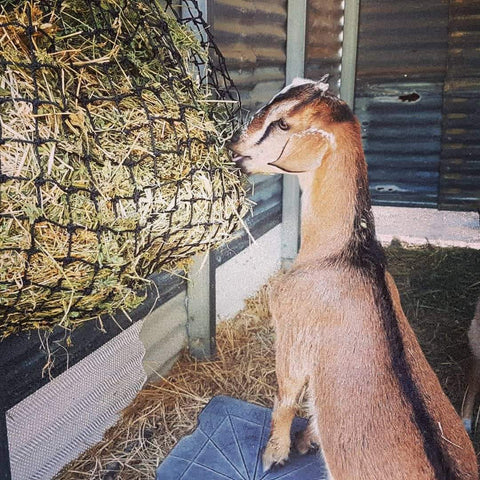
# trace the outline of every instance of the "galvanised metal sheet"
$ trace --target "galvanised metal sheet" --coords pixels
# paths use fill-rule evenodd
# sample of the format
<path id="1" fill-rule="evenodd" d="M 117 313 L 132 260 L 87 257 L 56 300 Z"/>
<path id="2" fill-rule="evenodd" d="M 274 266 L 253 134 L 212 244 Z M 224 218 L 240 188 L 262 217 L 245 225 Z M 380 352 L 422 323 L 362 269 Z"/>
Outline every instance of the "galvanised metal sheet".
<path id="1" fill-rule="evenodd" d="M 428 207 L 436 207 L 437 197 L 441 137 L 442 83 L 407 83 L 378 83 L 366 85 L 356 90 L 356 113 L 362 126 L 362 138 L 368 164 L 370 185 L 372 199 L 375 204 L 390 205 L 406 205 Z"/>
<path id="2" fill-rule="evenodd" d="M 449 0 L 385 0 L 381 2 L 377 0 L 362 0 L 360 10 L 357 74 L 359 79 L 386 80 L 397 82 L 417 79 L 422 81 L 431 80 L 442 80 L 445 73 L 447 48 L 448 8 Z"/>
<path id="3" fill-rule="evenodd" d="M 240 92 L 243 107 L 249 110 L 255 110 L 270 99 L 272 95 L 284 87 L 285 77 L 287 13 L 287 0 L 264 0 L 252 2 L 251 0 L 214 0 L 209 8 L 208 20 L 212 26 L 215 39 L 226 60 L 227 67 Z"/>
<path id="4" fill-rule="evenodd" d="M 240 93 L 245 118 L 268 101 L 276 93 L 283 88 L 285 81 L 287 22 L 287 0 L 282 0 L 213 0 L 208 7 L 209 13 L 208 17 L 216 42 L 225 58 L 228 70 Z M 253 185 L 250 197 L 255 203 L 253 214 L 248 216 L 245 220 L 249 228 L 256 237 L 281 222 L 282 183 L 279 176 L 271 177 L 263 176 L 251 179 Z M 217 264 L 221 264 L 231 257 L 232 252 L 237 253 L 249 244 L 249 235 L 243 234 L 225 248 L 219 250 L 215 253 Z"/>
<path id="5" fill-rule="evenodd" d="M 444 115 L 439 202 L 441 208 L 468 210 L 480 210 L 480 0 L 452 0 L 450 5 L 448 63 L 444 89 Z"/>
<path id="6" fill-rule="evenodd" d="M 362 0 L 360 11 L 355 108 L 355 112 L 361 121 L 363 139 L 369 171 L 371 193 L 374 204 L 437 207 L 442 130 L 442 112 L 443 80 L 446 70 L 448 26 L 448 0 L 405 1 L 389 0 L 381 2 L 374 0 Z"/>
<path id="7" fill-rule="evenodd" d="M 338 92 L 340 77 L 342 37 L 343 27 L 343 2 L 339 0 L 307 0 L 307 14 L 305 64 L 305 77 L 317 80 L 327 73 L 331 76 L 329 82 L 332 90 Z"/>

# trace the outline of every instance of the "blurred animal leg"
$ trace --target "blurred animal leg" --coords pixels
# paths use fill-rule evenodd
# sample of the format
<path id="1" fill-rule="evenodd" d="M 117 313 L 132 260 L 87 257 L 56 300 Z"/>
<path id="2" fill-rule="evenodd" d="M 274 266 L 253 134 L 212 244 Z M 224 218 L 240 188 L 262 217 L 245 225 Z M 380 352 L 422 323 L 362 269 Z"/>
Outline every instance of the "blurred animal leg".
<path id="1" fill-rule="evenodd" d="M 462 417 L 465 427 L 468 432 L 472 432 L 472 419 L 475 402 L 477 395 L 480 390 L 480 360 L 473 355 L 472 356 L 468 379 L 468 384 L 463 405 L 462 406 Z"/>
<path id="2" fill-rule="evenodd" d="M 297 401 L 304 384 L 304 380 L 300 381 L 289 378 L 285 379 L 280 377 L 278 380 L 279 387 L 278 394 L 275 400 L 272 416 L 270 436 L 268 443 L 263 454 L 263 465 L 264 471 L 269 470 L 274 464 L 281 465 L 288 459 L 291 444 L 290 435 L 291 424 L 296 412 Z"/>
<path id="3" fill-rule="evenodd" d="M 295 447 L 298 452 L 303 455 L 309 452 L 312 448 L 316 448 L 320 447 L 320 439 L 317 433 L 313 423 L 312 419 L 310 419 L 305 430 L 299 432 L 295 440 Z"/>

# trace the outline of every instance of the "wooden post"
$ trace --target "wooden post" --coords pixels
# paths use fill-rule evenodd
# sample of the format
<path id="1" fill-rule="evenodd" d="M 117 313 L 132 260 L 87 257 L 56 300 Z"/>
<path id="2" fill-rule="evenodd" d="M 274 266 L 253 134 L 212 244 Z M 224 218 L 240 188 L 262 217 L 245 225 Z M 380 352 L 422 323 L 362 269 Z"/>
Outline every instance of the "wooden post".
<path id="1" fill-rule="evenodd" d="M 188 340 L 190 353 L 195 357 L 199 359 L 205 359 L 214 355 L 215 351 L 216 317 L 216 299 L 215 290 L 216 286 L 215 277 L 215 265 L 214 256 L 209 253 L 195 256 L 194 262 L 190 270 L 187 286 L 187 315 L 188 321 L 187 326 Z"/>
<path id="2" fill-rule="evenodd" d="M 282 258 L 282 266 L 285 270 L 290 267 L 298 253 L 300 232 L 300 191 L 298 181 L 296 177 L 284 174 L 283 178 L 281 252 Z M 288 0 L 287 25 L 286 68 L 286 83 L 287 85 L 296 77 L 304 77 L 305 50 L 306 12 L 306 0 Z"/>
<path id="3" fill-rule="evenodd" d="M 353 110 L 354 106 L 356 70 L 358 35 L 360 0 L 345 0 L 342 51 L 341 75 L 340 92 L 340 96 Z"/>
<path id="4" fill-rule="evenodd" d="M 196 256 L 188 276 L 187 289 L 187 324 L 188 344 L 190 353 L 196 358 L 200 359 L 205 359 L 214 355 L 215 351 L 216 320 L 215 271 L 216 264 L 214 260 L 214 256 L 207 252 Z M 208 22 L 208 8 L 209 0 L 197 0 L 198 8 L 201 12 L 204 20 Z M 182 11 L 188 16 L 188 8 L 183 4 Z M 202 79 L 205 74 L 205 70 L 200 72 Z"/>

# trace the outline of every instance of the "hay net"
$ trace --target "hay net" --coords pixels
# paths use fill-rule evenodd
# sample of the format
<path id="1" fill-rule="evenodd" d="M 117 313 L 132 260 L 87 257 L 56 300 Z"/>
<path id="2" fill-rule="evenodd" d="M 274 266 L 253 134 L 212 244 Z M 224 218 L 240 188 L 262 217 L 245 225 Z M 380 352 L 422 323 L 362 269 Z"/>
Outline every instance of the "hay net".
<path id="1" fill-rule="evenodd" d="M 225 241 L 246 209 L 242 179 L 229 161 L 224 147 L 236 125 L 233 119 L 239 107 L 236 90 L 226 70 L 225 65 L 194 0 L 179 2 L 151 0 L 74 0 L 6 1 L 0 8 L 0 339 L 20 330 L 52 327 L 59 324 L 67 328 L 120 308 L 130 309 L 139 304 L 146 277 L 153 272 L 184 267 L 189 256 Z"/>

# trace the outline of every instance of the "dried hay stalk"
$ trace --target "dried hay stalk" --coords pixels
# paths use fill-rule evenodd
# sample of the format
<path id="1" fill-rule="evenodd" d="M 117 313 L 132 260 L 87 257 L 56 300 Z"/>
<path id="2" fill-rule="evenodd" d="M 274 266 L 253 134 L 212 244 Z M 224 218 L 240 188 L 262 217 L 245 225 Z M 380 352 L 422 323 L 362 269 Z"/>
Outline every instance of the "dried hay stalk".
<path id="1" fill-rule="evenodd" d="M 276 386 L 274 370 L 273 334 L 266 298 L 265 287 L 257 295 L 247 301 L 246 308 L 232 320 L 222 322 L 217 329 L 217 355 L 215 360 L 204 362 L 195 362 L 187 353 L 183 354 L 167 377 L 142 389 L 134 401 L 123 413 L 122 419 L 108 431 L 102 441 L 63 469 L 56 478 L 64 480 L 120 478 L 126 480 L 154 478 L 156 468 L 177 442 L 196 427 L 198 414 L 214 395 L 228 395 L 270 407 Z"/>
<path id="2" fill-rule="evenodd" d="M 275 389 L 273 334 L 264 287 L 257 296 L 247 301 L 246 307 L 235 319 L 219 324 L 217 339 L 217 357 L 214 361 L 198 363 L 184 354 L 166 378 L 155 384 L 147 385 L 125 411 L 117 425 L 109 430 L 102 441 L 69 465 L 58 475 L 57 480 L 76 480 L 80 478 L 136 480 L 155 478 L 155 469 L 177 442 L 196 427 L 198 414 L 212 396 L 224 394 L 271 407 Z M 470 354 L 466 339 L 466 334 L 480 291 L 479 273 L 480 269 L 480 251 L 456 248 L 405 248 L 393 243 L 386 251 L 390 270 L 396 280 L 401 294 L 403 306 L 423 348 L 442 385 L 455 407 L 459 410 L 465 386 L 464 367 Z M 478 429 L 474 439 L 475 451 L 480 452 L 480 435 Z"/>
<path id="3" fill-rule="evenodd" d="M 190 255 L 224 242 L 248 207 L 239 175 L 230 163 L 223 147 L 232 130 L 221 102 L 216 102 L 208 86 L 200 82 L 194 66 L 208 63 L 208 53 L 192 32 L 162 10 L 156 1 L 135 2 L 70 0 L 62 3 L 25 1 L 13 10 L 0 10 L 0 213 L 0 313 L 3 317 L 0 339 L 16 331 L 32 328 L 49 328 L 59 322 L 67 327 L 121 307 L 132 309 L 141 299 L 138 292 L 152 271 L 184 267 Z"/>

